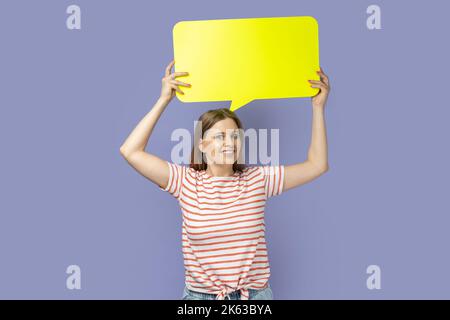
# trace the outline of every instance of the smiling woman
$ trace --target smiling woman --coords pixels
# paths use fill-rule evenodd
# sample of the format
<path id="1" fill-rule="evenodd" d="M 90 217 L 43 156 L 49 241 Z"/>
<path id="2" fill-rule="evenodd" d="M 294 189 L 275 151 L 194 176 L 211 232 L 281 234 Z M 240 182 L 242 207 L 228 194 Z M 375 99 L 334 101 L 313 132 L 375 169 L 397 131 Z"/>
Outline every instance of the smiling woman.
<path id="1" fill-rule="evenodd" d="M 242 149 L 243 127 L 242 123 L 235 113 L 227 109 L 223 108 L 208 111 L 202 114 L 198 120 L 197 125 L 195 129 L 194 140 L 191 156 L 191 162 L 190 167 L 196 170 L 205 170 L 210 176 L 231 176 L 236 172 L 242 172 L 245 166 L 242 156 Z"/>
<path id="2" fill-rule="evenodd" d="M 175 90 L 179 90 L 178 85 L 189 86 L 189 84 L 173 80 L 177 75 L 186 75 L 186 72 L 170 73 L 174 61 L 166 69 L 161 96 L 153 108 L 136 127 L 120 149 L 122 155 L 136 170 L 177 199 L 182 212 L 182 248 L 185 272 L 185 297 L 208 299 L 273 299 L 269 284 L 270 270 L 265 234 L 265 206 L 268 199 L 316 178 L 328 170 L 326 137 L 323 111 L 329 88 L 328 78 L 320 71 L 323 81 L 311 81 L 311 86 L 321 89 L 321 93 L 312 98 L 313 110 L 313 135 L 307 161 L 288 166 L 280 165 L 269 165 L 246 167 L 242 160 L 243 125 L 234 112 L 227 109 L 210 110 L 201 115 L 194 134 L 194 145 L 189 166 L 180 165 L 160 158 L 144 151 L 151 133 L 158 119 L 175 94 Z"/>

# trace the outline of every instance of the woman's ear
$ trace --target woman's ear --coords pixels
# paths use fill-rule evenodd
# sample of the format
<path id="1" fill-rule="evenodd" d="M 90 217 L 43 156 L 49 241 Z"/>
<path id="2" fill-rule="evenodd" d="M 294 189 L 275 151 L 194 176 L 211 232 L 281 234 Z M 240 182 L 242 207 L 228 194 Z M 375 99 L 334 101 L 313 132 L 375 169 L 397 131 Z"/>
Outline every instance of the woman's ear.
<path id="1" fill-rule="evenodd" d="M 203 153 L 207 152 L 208 147 L 208 145 L 210 149 L 212 146 L 210 141 L 200 138 L 199 141 L 199 145 L 198 143 L 199 150 Z"/>

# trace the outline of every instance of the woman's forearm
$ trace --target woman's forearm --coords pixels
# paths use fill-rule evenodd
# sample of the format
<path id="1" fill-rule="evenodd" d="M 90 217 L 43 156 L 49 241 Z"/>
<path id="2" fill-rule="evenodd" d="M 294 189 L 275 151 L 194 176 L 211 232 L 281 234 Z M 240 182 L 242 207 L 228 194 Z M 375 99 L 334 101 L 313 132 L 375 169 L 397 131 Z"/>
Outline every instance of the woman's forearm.
<path id="1" fill-rule="evenodd" d="M 159 98 L 150 111 L 144 117 L 138 124 L 127 138 L 120 148 L 121 154 L 125 157 L 136 151 L 144 151 L 148 142 L 150 136 L 155 126 L 161 115 L 170 101 L 169 99 Z"/>
<path id="2" fill-rule="evenodd" d="M 328 159 L 326 130 L 324 110 L 324 106 L 313 106 L 312 129 L 312 135 L 310 147 L 308 153 L 308 160 L 319 168 L 326 170 L 328 169 Z"/>

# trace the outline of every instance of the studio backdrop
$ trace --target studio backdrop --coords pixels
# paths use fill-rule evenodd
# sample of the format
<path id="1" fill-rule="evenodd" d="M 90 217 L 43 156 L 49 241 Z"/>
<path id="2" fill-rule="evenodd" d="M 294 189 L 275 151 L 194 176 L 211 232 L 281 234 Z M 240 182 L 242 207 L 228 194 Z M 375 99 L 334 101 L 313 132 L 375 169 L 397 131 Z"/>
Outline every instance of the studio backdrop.
<path id="1" fill-rule="evenodd" d="M 301 16 L 314 17 L 319 26 L 320 64 L 333 85 L 325 109 L 329 170 L 315 180 L 269 199 L 265 213 L 266 235 L 274 299 L 385 299 L 450 298 L 449 215 L 448 189 L 450 153 L 448 146 L 450 110 L 446 101 L 450 57 L 445 25 L 450 7 L 446 1 L 297 1 L 291 0 L 269 1 L 105 1 L 47 1 L 2 0 L 0 7 L 0 135 L 1 147 L 0 186 L 0 299 L 181 299 L 185 280 L 181 239 L 182 213 L 173 197 L 131 168 L 118 150 L 130 133 L 158 100 L 166 65 L 174 58 L 173 26 L 182 21 Z M 258 166 L 272 156 L 285 166 L 307 160 L 311 137 L 313 111 L 310 96 L 242 100 L 243 105 L 234 111 L 246 127 L 267 136 L 267 145 L 259 145 Z M 195 121 L 208 109 L 229 108 L 234 100 L 185 102 L 176 96 L 161 115 L 145 150 L 177 165 L 187 155 L 178 152 L 182 132 L 193 134 Z M 239 57 L 239 46 L 228 52 Z"/>

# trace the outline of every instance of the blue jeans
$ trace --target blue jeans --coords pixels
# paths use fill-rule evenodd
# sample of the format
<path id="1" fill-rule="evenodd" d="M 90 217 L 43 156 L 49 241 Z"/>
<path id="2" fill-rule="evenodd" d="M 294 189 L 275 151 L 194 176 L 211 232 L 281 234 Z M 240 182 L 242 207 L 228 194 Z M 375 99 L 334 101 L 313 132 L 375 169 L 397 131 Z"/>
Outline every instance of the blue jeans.
<path id="1" fill-rule="evenodd" d="M 189 289 L 185 286 L 182 298 L 182 300 L 215 300 L 217 294 L 211 294 L 194 291 Z M 266 288 L 258 290 L 249 288 L 248 290 L 249 294 L 249 300 L 273 300 L 273 294 L 269 284 L 268 284 Z M 224 299 L 236 300 L 240 300 L 241 295 L 239 290 L 231 293 Z"/>

